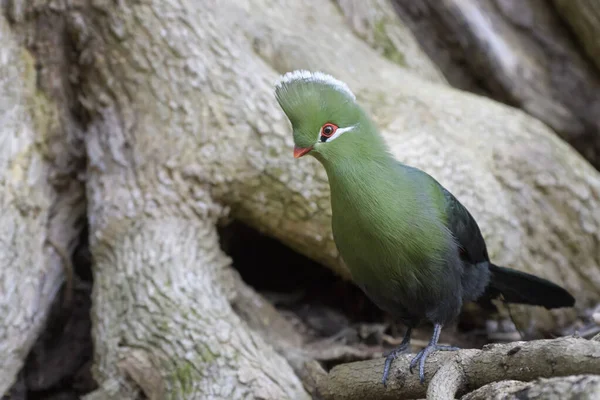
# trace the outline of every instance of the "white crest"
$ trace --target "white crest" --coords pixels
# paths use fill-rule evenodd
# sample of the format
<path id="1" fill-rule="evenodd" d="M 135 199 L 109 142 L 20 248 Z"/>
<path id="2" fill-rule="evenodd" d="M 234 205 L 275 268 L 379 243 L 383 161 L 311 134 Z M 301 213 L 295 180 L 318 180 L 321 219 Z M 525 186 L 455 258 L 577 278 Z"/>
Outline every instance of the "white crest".
<path id="1" fill-rule="evenodd" d="M 305 70 L 296 70 L 294 71 L 288 72 L 281 76 L 275 84 L 277 88 L 281 87 L 285 84 L 298 80 L 303 80 L 325 84 L 345 94 L 354 100 L 357 99 L 346 83 L 337 79 L 332 76 L 322 72 L 312 72 Z"/>

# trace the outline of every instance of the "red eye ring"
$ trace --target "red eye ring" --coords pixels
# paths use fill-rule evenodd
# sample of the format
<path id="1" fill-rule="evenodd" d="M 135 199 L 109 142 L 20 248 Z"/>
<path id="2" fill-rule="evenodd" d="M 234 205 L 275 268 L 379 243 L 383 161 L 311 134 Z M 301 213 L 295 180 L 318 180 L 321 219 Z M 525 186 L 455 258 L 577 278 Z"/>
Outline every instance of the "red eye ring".
<path id="1" fill-rule="evenodd" d="M 327 138 L 328 138 L 335 134 L 335 133 L 338 128 L 339 127 L 334 124 L 330 123 L 327 123 L 322 126 L 321 131 L 321 136 Z"/>

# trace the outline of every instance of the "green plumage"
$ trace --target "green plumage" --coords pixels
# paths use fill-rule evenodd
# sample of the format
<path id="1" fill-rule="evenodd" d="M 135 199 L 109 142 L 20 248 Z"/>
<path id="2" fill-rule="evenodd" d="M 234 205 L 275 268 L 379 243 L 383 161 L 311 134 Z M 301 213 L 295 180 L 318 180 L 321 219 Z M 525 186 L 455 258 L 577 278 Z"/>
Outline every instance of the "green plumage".
<path id="1" fill-rule="evenodd" d="M 335 242 L 356 283 L 382 308 L 398 316 L 408 324 L 415 325 L 423 318 L 444 322 L 453 317 L 460 307 L 459 274 L 449 272 L 456 266 L 446 260 L 446 254 L 458 254 L 455 241 L 445 223 L 447 218 L 443 211 L 444 195 L 435 181 L 419 171 L 398 164 L 386 153 L 378 160 L 368 157 L 358 159 L 348 158 L 335 163 L 323 162 L 329 176 L 333 214 L 332 225 Z M 456 282 L 447 282 L 449 274 Z"/>
<path id="2" fill-rule="evenodd" d="M 335 243 L 354 280 L 378 306 L 402 320 L 409 327 L 402 351 L 408 346 L 411 329 L 426 320 L 436 327 L 430 346 L 418 355 L 422 377 L 425 358 L 433 350 L 446 350 L 437 345 L 440 327 L 457 317 L 464 301 L 478 301 L 489 306 L 490 299 L 502 295 L 506 301 L 544 306 L 548 308 L 572 306 L 575 300 L 568 292 L 553 283 L 522 272 L 495 266 L 489 260 L 484 239 L 474 219 L 455 197 L 429 175 L 418 169 L 402 164 L 393 157 L 374 123 L 358 104 L 349 88 L 343 83 L 326 74 L 297 71 L 285 75 L 275 89 L 277 100 L 292 123 L 296 155 L 310 154 L 320 161 L 327 173 L 331 190 L 332 226 Z M 337 127 L 336 134 L 329 138 L 324 128 L 330 123 Z M 387 358 L 384 384 L 391 358 Z"/>

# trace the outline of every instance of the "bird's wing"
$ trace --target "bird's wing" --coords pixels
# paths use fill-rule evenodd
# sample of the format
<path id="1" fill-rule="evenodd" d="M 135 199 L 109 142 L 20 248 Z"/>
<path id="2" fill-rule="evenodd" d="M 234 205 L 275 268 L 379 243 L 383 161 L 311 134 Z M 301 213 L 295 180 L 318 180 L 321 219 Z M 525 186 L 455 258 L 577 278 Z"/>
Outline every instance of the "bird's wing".
<path id="1" fill-rule="evenodd" d="M 441 187 L 445 198 L 445 210 L 447 218 L 446 225 L 456 239 L 459 245 L 461 258 L 473 264 L 477 264 L 489 260 L 486 244 L 479 228 L 475 220 L 466 208 L 445 188 Z"/>
<path id="2" fill-rule="evenodd" d="M 446 225 L 454 237 L 459 246 L 460 256 L 462 259 L 473 265 L 490 261 L 487 250 L 486 244 L 478 225 L 475 220 L 466 208 L 446 189 L 434 178 L 425 172 L 417 168 L 398 163 L 399 170 L 410 175 L 412 180 L 419 183 L 420 187 L 431 185 L 435 187 L 441 191 L 441 196 L 437 199 L 442 201 L 438 205 L 443 211 L 446 217 Z"/>

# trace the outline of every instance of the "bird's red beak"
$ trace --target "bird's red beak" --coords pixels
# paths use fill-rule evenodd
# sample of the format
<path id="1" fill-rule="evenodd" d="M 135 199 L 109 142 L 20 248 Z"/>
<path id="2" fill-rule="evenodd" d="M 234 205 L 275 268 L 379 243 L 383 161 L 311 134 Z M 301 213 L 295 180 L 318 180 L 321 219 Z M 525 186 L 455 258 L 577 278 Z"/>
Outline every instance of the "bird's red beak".
<path id="1" fill-rule="evenodd" d="M 302 148 L 295 146 L 293 152 L 294 158 L 299 158 L 303 156 L 312 150 L 314 148 L 311 146 L 306 148 Z"/>

